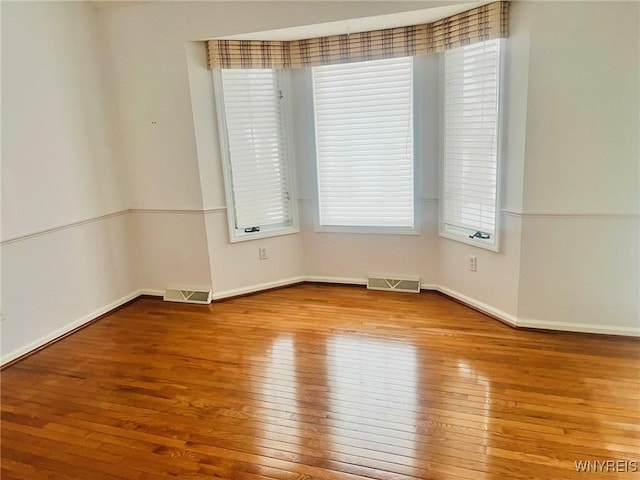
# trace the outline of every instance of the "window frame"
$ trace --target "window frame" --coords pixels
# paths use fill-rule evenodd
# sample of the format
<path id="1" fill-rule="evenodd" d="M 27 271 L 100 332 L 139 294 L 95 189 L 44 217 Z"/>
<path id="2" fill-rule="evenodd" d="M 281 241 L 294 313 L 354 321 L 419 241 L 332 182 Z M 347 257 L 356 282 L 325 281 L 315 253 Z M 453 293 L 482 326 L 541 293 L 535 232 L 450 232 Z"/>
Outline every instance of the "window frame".
<path id="1" fill-rule="evenodd" d="M 416 57 L 412 56 L 412 79 L 413 153 L 413 227 L 356 226 L 341 226 L 323 225 L 320 220 L 319 165 L 318 159 L 315 90 L 313 71 L 313 67 L 307 69 L 308 81 L 310 88 L 310 98 L 313 120 L 311 136 L 311 141 L 314 155 L 312 172 L 313 176 L 314 232 L 327 233 L 372 234 L 421 235 L 421 220 L 422 216 L 421 197 L 421 165 L 422 149 L 420 144 L 422 120 L 420 104 L 423 100 L 421 90 L 417 86 L 423 75 L 416 66 Z"/>
<path id="2" fill-rule="evenodd" d="M 296 172 L 292 154 L 294 151 L 291 138 L 292 112 L 290 98 L 291 87 L 289 75 L 281 70 L 273 69 L 282 93 L 281 121 L 284 163 L 287 177 L 286 182 L 289 193 L 289 224 L 270 225 L 262 226 L 259 232 L 245 232 L 243 228 L 236 228 L 232 169 L 228 137 L 228 129 L 225 111 L 225 104 L 223 84 L 221 69 L 212 70 L 216 112 L 224 183 L 229 241 L 234 243 L 292 234 L 300 232 L 298 206 L 296 186 Z"/>
<path id="3" fill-rule="evenodd" d="M 504 145 L 506 140 L 504 135 L 505 123 L 504 118 L 506 110 L 505 103 L 506 79 L 505 75 L 506 69 L 506 45 L 505 38 L 498 39 L 500 45 L 499 62 L 500 62 L 498 74 L 499 78 L 498 108 L 496 176 L 495 227 L 495 231 L 492 239 L 470 238 L 468 229 L 445 225 L 444 218 L 444 203 L 445 141 L 444 115 L 445 109 L 445 52 L 440 55 L 440 86 L 439 90 L 440 106 L 440 133 L 439 137 L 440 147 L 439 170 L 439 190 L 438 231 L 440 237 L 498 253 L 501 249 L 502 211 L 502 178 L 503 162 L 502 157 L 505 150 Z"/>

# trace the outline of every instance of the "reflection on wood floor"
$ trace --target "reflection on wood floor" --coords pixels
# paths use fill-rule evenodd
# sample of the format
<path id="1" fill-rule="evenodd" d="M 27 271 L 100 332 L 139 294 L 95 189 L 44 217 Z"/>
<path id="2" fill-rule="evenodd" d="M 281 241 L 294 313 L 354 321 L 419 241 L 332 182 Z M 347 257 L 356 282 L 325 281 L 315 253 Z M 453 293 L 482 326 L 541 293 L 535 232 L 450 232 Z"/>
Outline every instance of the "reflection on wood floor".
<path id="1" fill-rule="evenodd" d="M 576 461 L 619 461 L 605 478 L 640 478 L 640 474 L 630 472 L 640 457 L 640 344 L 637 340 L 602 336 L 515 330 L 433 292 L 417 295 L 367 291 L 360 287 L 311 285 L 306 284 L 203 306 L 165 303 L 157 299 L 143 298 L 2 372 L 2 479 L 213 479 L 445 479 L 552 479 L 601 477 L 576 471 Z"/>

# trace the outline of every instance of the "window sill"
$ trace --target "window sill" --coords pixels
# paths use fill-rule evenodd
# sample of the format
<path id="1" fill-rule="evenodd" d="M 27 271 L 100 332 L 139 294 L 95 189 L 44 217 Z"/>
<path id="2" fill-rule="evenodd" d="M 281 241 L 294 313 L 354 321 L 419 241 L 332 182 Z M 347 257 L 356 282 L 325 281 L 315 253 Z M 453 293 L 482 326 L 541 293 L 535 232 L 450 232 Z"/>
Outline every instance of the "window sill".
<path id="1" fill-rule="evenodd" d="M 420 228 L 392 227 L 375 227 L 353 226 L 323 226 L 315 225 L 314 231 L 320 233 L 336 233 L 359 234 L 373 234 L 396 235 L 420 235 L 421 233 Z"/>
<path id="2" fill-rule="evenodd" d="M 466 234 L 457 233 L 445 231 L 440 231 L 439 235 L 444 238 L 480 248 L 498 253 L 500 252 L 498 246 L 497 237 L 493 240 L 489 241 L 483 239 L 475 238 L 471 238 Z"/>
<path id="3" fill-rule="evenodd" d="M 288 227 L 284 227 L 271 229 L 258 232 L 251 233 L 237 232 L 232 232 L 230 236 L 230 243 L 236 243 L 267 238 L 286 235 L 292 234 L 299 233 L 300 229 L 295 227 L 292 226 Z"/>

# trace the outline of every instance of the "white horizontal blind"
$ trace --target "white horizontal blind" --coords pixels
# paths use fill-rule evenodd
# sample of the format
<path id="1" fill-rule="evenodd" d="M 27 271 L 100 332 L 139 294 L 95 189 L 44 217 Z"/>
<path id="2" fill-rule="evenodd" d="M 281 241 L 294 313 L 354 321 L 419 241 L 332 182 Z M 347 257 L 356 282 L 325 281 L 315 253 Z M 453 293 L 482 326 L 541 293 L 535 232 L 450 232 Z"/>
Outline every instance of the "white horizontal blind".
<path id="1" fill-rule="evenodd" d="M 496 216 L 500 73 L 500 40 L 496 39 L 450 50 L 445 53 L 444 136 L 444 191 L 443 220 L 446 228 L 461 229 L 461 233 L 473 235 L 477 230 L 494 238 L 496 226 Z"/>
<path id="2" fill-rule="evenodd" d="M 313 71 L 320 225 L 325 226 L 398 227 L 412 228 L 414 224 L 414 163 L 412 73 L 412 57 L 314 67 Z"/>
<path id="3" fill-rule="evenodd" d="M 283 121 L 282 92 L 276 70 L 228 69 L 221 72 L 228 152 L 232 184 L 235 224 L 237 229 L 244 229 L 286 224 L 290 222 L 290 202 L 283 132 Z"/>

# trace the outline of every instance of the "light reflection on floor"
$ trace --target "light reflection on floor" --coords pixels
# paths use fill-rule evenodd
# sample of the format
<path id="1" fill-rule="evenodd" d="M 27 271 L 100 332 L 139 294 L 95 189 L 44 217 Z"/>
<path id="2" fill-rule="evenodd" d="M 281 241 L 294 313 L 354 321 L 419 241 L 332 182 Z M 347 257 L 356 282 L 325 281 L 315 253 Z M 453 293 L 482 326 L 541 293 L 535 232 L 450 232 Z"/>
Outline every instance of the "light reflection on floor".
<path id="1" fill-rule="evenodd" d="M 335 444 L 343 442 L 345 436 L 361 440 L 354 444 L 364 446 L 373 442 L 385 445 L 394 444 L 404 455 L 383 454 L 377 453 L 376 458 L 403 464 L 410 467 L 415 465 L 415 443 L 418 403 L 416 350 L 414 346 L 395 341 L 342 335 L 329 338 L 327 345 L 327 366 L 330 397 L 331 424 Z M 371 457 L 371 450 L 362 448 L 361 455 Z M 361 407 L 355 410 L 354 403 Z"/>
<path id="2" fill-rule="evenodd" d="M 271 415 L 282 417 L 282 427 L 274 422 L 268 422 L 264 424 L 264 444 L 263 455 L 271 455 L 271 448 L 277 448 L 281 443 L 286 443 L 286 451 L 294 453 L 300 453 L 299 423 L 297 419 L 300 413 L 298 397 L 298 381 L 296 373 L 296 353 L 294 337 L 288 334 L 277 338 L 273 341 L 261 378 L 260 386 L 263 394 L 262 407 Z"/>
<path id="3" fill-rule="evenodd" d="M 470 363 L 463 360 L 457 360 L 458 373 L 460 377 L 467 381 L 471 381 L 475 384 L 484 386 L 484 397 L 481 404 L 483 412 L 481 416 L 483 424 L 482 427 L 482 436 L 481 445 L 485 446 L 485 462 L 490 465 L 491 463 L 490 439 L 488 434 L 490 427 L 490 422 L 493 417 L 491 414 L 491 383 L 488 378 L 483 375 L 473 368 Z M 477 479 L 480 480 L 490 477 L 486 472 L 477 470 Z M 481 403 L 477 402 L 478 406 Z"/>
<path id="4" fill-rule="evenodd" d="M 419 373 L 420 351 L 416 346 L 398 341 L 343 334 L 331 336 L 302 352 L 296 351 L 296 335 L 288 333 L 273 340 L 261 367 L 259 376 L 264 410 L 282 419 L 280 424 L 270 422 L 265 424 L 260 448 L 263 455 L 272 455 L 286 442 L 286 451 L 295 456 L 313 455 L 314 447 L 324 446 L 328 456 L 323 459 L 329 462 L 347 462 L 364 460 L 361 464 L 372 465 L 377 461 L 402 465 L 405 474 L 421 475 L 418 463 L 432 457 L 443 446 L 442 454 L 451 455 L 446 445 L 426 441 L 424 429 L 432 415 L 435 423 L 453 421 L 428 412 L 431 405 L 428 395 L 421 398 L 418 392 L 430 391 L 420 382 L 434 381 L 447 383 L 447 378 L 429 379 L 428 372 Z M 489 446 L 488 434 L 491 405 L 491 386 L 489 380 L 462 359 L 451 360 L 456 372 L 450 379 L 459 386 L 460 381 L 484 386 L 484 399 L 477 403 L 484 409 L 481 445 Z M 312 432 L 307 429 L 305 416 L 310 405 L 328 412 L 323 426 L 315 426 Z M 305 367 L 309 362 L 316 362 L 311 385 Z M 478 471 L 478 479 L 486 478 L 484 472 Z M 439 391 L 445 385 L 439 384 Z"/>

